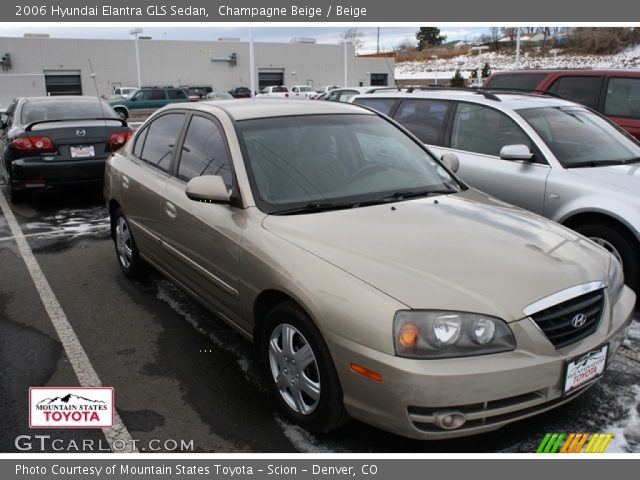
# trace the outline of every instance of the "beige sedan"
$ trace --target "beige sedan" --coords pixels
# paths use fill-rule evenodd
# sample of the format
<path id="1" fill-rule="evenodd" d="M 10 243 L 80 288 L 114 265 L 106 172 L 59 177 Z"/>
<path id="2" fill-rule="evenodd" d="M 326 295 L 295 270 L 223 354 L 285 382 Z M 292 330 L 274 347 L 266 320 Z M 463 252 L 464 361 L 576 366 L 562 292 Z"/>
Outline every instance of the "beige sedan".
<path id="1" fill-rule="evenodd" d="M 277 403 L 288 418 L 312 431 L 328 431 L 351 417 L 401 435 L 421 439 L 448 438 L 488 431 L 568 402 L 597 381 L 622 342 L 633 313 L 635 295 L 625 285 L 619 263 L 602 248 L 568 229 L 468 188 L 426 150 L 418 140 L 386 118 L 358 106 L 330 102 L 244 101 L 170 105 L 149 118 L 122 150 L 112 156 L 106 165 L 105 190 L 119 265 L 127 277 L 141 275 L 149 264 L 178 284 L 219 317 L 257 344 Z"/>

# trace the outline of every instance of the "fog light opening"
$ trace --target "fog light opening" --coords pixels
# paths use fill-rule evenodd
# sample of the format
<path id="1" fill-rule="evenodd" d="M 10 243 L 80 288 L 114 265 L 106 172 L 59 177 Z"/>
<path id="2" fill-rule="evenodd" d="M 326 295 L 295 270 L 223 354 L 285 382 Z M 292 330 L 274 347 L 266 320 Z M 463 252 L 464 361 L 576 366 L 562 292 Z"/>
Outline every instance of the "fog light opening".
<path id="1" fill-rule="evenodd" d="M 440 412 L 436 412 L 434 415 L 434 423 L 440 428 L 447 430 L 451 430 L 456 429 L 461 427 L 465 424 L 466 420 L 465 416 L 462 412 L 456 411 L 444 411 Z"/>

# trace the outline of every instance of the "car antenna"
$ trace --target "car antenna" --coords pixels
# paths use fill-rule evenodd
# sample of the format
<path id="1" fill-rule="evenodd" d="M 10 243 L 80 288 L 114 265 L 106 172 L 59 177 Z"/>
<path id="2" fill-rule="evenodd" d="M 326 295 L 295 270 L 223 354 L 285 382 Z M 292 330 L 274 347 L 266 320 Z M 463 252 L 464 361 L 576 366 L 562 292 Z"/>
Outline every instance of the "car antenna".
<path id="1" fill-rule="evenodd" d="M 91 77 L 93 81 L 101 112 L 103 118 L 106 118 L 106 114 L 105 114 L 102 100 L 99 93 L 96 77 L 96 75 L 93 68 L 91 59 L 89 58 L 88 60 L 90 68 L 91 73 Z M 106 120 L 105 122 L 105 127 L 106 125 Z"/>

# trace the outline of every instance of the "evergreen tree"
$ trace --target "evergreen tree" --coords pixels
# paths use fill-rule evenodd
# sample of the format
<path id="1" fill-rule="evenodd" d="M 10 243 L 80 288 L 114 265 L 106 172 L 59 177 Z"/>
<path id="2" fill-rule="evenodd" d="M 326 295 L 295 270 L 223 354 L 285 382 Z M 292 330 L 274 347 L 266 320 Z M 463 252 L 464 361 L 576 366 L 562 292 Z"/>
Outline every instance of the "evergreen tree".
<path id="1" fill-rule="evenodd" d="M 482 80 L 488 78 L 491 74 L 491 70 L 490 66 L 488 62 L 486 62 L 483 67 L 481 73 Z"/>
<path id="2" fill-rule="evenodd" d="M 418 50 L 422 51 L 425 47 L 430 46 L 437 46 L 442 44 L 446 39 L 446 35 L 440 35 L 440 29 L 433 27 L 420 27 L 419 31 L 416 34 L 416 38 L 418 41 Z"/>
<path id="3" fill-rule="evenodd" d="M 453 87 L 464 87 L 465 85 L 465 81 L 459 69 L 456 69 L 455 72 L 454 76 L 451 78 L 450 82 L 450 86 Z"/>

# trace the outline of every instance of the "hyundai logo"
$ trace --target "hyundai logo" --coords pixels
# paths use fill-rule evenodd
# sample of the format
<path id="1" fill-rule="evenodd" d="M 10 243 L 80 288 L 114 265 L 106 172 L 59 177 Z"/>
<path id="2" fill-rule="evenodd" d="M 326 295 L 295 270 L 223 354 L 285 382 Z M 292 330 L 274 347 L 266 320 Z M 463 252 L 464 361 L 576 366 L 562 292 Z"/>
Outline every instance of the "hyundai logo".
<path id="1" fill-rule="evenodd" d="M 583 326 L 586 322 L 588 318 L 583 314 L 581 313 L 576 315 L 572 318 L 571 323 L 574 328 L 579 328 Z"/>
<path id="2" fill-rule="evenodd" d="M 76 135 L 82 137 L 86 135 L 86 131 L 84 129 L 80 130 L 80 129 L 75 131 Z"/>

